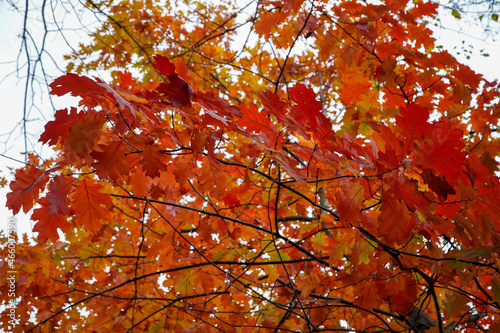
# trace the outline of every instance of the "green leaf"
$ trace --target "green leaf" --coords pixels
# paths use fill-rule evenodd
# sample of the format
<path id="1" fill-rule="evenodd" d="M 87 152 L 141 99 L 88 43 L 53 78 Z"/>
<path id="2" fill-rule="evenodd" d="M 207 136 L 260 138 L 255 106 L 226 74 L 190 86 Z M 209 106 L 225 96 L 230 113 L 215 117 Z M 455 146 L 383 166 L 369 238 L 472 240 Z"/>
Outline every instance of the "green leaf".
<path id="1" fill-rule="evenodd" d="M 445 311 L 448 312 L 448 318 L 455 318 L 462 315 L 463 313 L 467 313 L 469 310 L 469 306 L 466 304 L 471 301 L 469 298 L 463 295 L 457 294 L 447 294 L 442 306 Z"/>
<path id="2" fill-rule="evenodd" d="M 474 247 L 472 248 L 467 248 L 451 252 L 448 257 L 455 258 L 460 260 L 464 260 L 468 261 L 472 260 L 476 260 L 480 258 L 487 258 L 491 257 L 491 252 L 492 254 L 493 249 L 489 247 Z"/>
<path id="3" fill-rule="evenodd" d="M 289 255 L 286 253 L 281 251 L 278 253 L 279 250 L 277 250 L 269 253 L 270 257 L 272 261 L 279 261 L 284 260 L 282 261 L 287 261 L 291 259 Z"/>
<path id="4" fill-rule="evenodd" d="M 500 299 L 500 280 L 498 277 L 494 277 L 491 283 L 491 287 L 493 295 L 493 298 L 497 301 L 499 301 Z"/>
<path id="5" fill-rule="evenodd" d="M 320 232 L 316 234 L 315 234 L 312 239 L 313 247 L 316 251 L 322 251 L 327 244 L 328 246 L 328 240 L 324 232 Z"/>
<path id="6" fill-rule="evenodd" d="M 150 333 L 154 333 L 159 331 L 159 330 L 164 328 L 165 327 L 164 323 L 158 323 L 155 325 L 150 327 L 148 330 Z"/>
<path id="7" fill-rule="evenodd" d="M 366 250 L 365 250 L 361 252 L 359 256 L 359 263 L 368 264 L 370 261 L 370 257 Z"/>
<path id="8" fill-rule="evenodd" d="M 456 18 L 457 19 L 461 19 L 461 14 L 455 9 L 453 9 L 452 12 L 452 16 Z"/>
<path id="9" fill-rule="evenodd" d="M 498 21 L 499 15 L 500 14 L 495 14 L 495 13 L 491 15 L 492 21 L 493 19 L 496 23 Z"/>

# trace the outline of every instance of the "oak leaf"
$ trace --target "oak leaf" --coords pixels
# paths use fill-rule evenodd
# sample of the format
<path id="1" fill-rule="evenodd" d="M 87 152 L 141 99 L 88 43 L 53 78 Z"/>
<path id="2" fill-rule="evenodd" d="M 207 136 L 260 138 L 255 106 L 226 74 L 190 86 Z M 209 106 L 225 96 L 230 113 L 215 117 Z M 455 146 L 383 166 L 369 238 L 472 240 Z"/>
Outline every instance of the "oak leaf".
<path id="1" fill-rule="evenodd" d="M 191 101 L 196 95 L 193 90 L 185 80 L 176 75 L 169 75 L 165 78 L 169 81 L 168 82 L 164 82 L 159 85 L 155 88 L 160 97 L 165 99 L 169 102 L 176 107 L 181 110 L 185 107 L 191 106 Z"/>
<path id="2" fill-rule="evenodd" d="M 55 116 L 55 120 L 48 122 L 45 126 L 45 130 L 41 135 L 39 141 L 51 145 L 55 145 L 59 141 L 64 141 L 68 133 L 73 125 L 84 118 L 84 112 L 78 112 L 76 108 L 72 107 L 69 111 L 66 109 L 56 111 Z"/>
<path id="3" fill-rule="evenodd" d="M 232 105 L 225 100 L 217 97 L 214 94 L 206 92 L 208 93 L 198 93 L 196 97 L 196 102 L 203 107 L 209 110 L 211 110 L 224 117 L 230 118 L 234 116 L 242 116 L 242 114 L 237 106 Z"/>
<path id="4" fill-rule="evenodd" d="M 102 224 L 108 217 L 110 213 L 108 208 L 104 207 L 109 205 L 113 202 L 108 194 L 101 193 L 102 185 L 95 183 L 95 181 L 87 177 L 80 181 L 72 195 L 72 199 L 74 202 L 71 207 L 76 216 L 74 221 L 77 226 L 82 226 L 91 232 L 95 232 L 100 228 Z"/>
<path id="5" fill-rule="evenodd" d="M 112 106 L 118 105 L 122 111 L 129 110 L 135 117 L 136 111 L 134 106 L 117 92 L 113 87 L 105 83 L 97 77 L 95 80 L 85 76 L 80 76 L 72 73 L 68 73 L 60 77 L 50 84 L 51 89 L 50 93 L 54 95 L 61 96 L 65 95 L 69 93 L 73 96 L 78 96 L 84 98 L 94 99 L 103 105 L 111 102 Z"/>
<path id="6" fill-rule="evenodd" d="M 167 166 L 163 161 L 164 160 L 164 156 L 155 146 L 151 145 L 147 145 L 140 154 L 141 160 L 140 158 L 139 164 L 143 166 L 146 172 L 146 175 L 152 178 L 159 176 L 161 170 L 166 170 Z"/>
<path id="7" fill-rule="evenodd" d="M 429 116 L 429 112 L 421 107 L 415 104 L 410 104 L 406 107 L 400 108 L 401 116 L 396 116 L 396 123 L 399 129 L 401 129 L 403 135 L 409 140 L 414 140 L 418 138 L 423 135 L 429 134 L 433 128 L 431 124 L 427 121 Z"/>
<path id="8" fill-rule="evenodd" d="M 268 90 L 261 90 L 259 96 L 263 104 L 265 109 L 269 114 L 274 115 L 279 122 L 283 122 L 286 117 L 288 110 L 288 104 L 285 102 L 277 95 Z"/>
<path id="9" fill-rule="evenodd" d="M 34 166 L 29 166 L 25 168 L 16 170 L 15 175 L 15 180 L 10 183 L 10 190 L 12 191 L 7 194 L 7 207 L 13 211 L 13 214 L 17 214 L 20 210 L 22 206 L 24 214 L 31 210 L 35 202 L 39 197 L 40 192 L 44 189 L 46 184 L 49 179 L 48 174 Z"/>
<path id="10" fill-rule="evenodd" d="M 36 222 L 33 228 L 33 232 L 38 232 L 38 236 L 37 241 L 41 244 L 45 243 L 49 238 L 52 242 L 56 242 L 59 238 L 58 229 L 65 233 L 69 231 L 71 227 L 65 216 L 58 212 L 53 214 L 53 209 L 50 208 L 51 202 L 48 201 L 46 197 L 38 200 L 42 207 L 38 208 L 33 211 L 32 219 Z"/>
<path id="11" fill-rule="evenodd" d="M 392 194 L 386 193 L 383 198 L 382 204 L 380 208 L 381 212 L 378 218 L 379 227 L 378 229 L 380 236 L 384 238 L 387 243 L 392 244 L 394 243 L 399 244 L 404 244 L 412 235 L 412 229 L 416 227 L 417 224 L 414 218 L 407 209 L 406 205 Z"/>
<path id="12" fill-rule="evenodd" d="M 99 151 L 92 151 L 91 156 L 96 160 L 92 165 L 96 170 L 97 175 L 102 178 L 109 178 L 116 181 L 121 175 L 126 175 L 130 168 L 127 157 L 127 155 L 130 151 L 126 145 L 122 140 L 113 140 L 104 145 L 98 145 Z"/>
<path id="13" fill-rule="evenodd" d="M 154 66 L 163 76 L 176 75 L 176 72 L 175 65 L 169 61 L 167 57 L 159 55 L 154 55 L 153 58 L 155 62 Z"/>
<path id="14" fill-rule="evenodd" d="M 237 122 L 241 127 L 245 127 L 247 131 L 254 132 L 258 134 L 263 132 L 268 133 L 274 131 L 274 128 L 271 122 L 264 112 L 260 112 L 254 104 L 249 105 L 251 106 L 243 106 L 240 110 L 243 115 Z"/>
<path id="15" fill-rule="evenodd" d="M 296 84 L 294 87 L 290 88 L 289 93 L 291 99 L 295 104 L 292 109 L 291 117 L 299 122 L 303 121 L 314 129 L 314 133 L 318 133 L 320 138 L 323 137 L 332 130 L 331 122 L 322 114 L 323 106 L 321 102 L 316 99 L 316 93 L 311 89 L 302 84 Z"/>
<path id="16" fill-rule="evenodd" d="M 73 184 L 75 180 L 71 177 L 67 176 L 56 176 L 49 184 L 49 191 L 46 196 L 48 203 L 47 207 L 51 215 L 56 215 L 60 214 L 64 217 L 67 213 L 67 206 L 69 202 L 68 194 L 70 193 Z"/>
<path id="17" fill-rule="evenodd" d="M 95 112 L 93 113 L 84 113 L 84 116 L 73 124 L 69 130 L 63 144 L 65 148 L 65 159 L 67 163 L 74 163 L 77 165 L 85 161 L 90 164 L 92 160 L 89 154 L 93 151 L 96 144 L 103 131 L 103 126 L 105 122 L 105 118 L 103 114 L 99 112 Z"/>

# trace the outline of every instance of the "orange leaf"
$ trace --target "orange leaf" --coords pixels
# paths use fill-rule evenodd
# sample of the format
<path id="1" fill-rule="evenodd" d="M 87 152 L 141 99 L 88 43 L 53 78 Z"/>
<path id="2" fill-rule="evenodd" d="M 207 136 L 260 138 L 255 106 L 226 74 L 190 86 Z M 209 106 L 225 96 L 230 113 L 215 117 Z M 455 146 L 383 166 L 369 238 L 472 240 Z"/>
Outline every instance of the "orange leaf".
<path id="1" fill-rule="evenodd" d="M 77 226 L 83 226 L 92 232 L 98 231 L 102 223 L 101 220 L 105 221 L 109 215 L 109 211 L 107 207 L 103 207 L 112 204 L 110 196 L 106 194 L 99 192 L 102 188 L 102 185 L 96 184 L 94 180 L 90 178 L 85 178 L 79 182 L 74 193 L 73 192 L 72 199 L 76 201 L 71 208 L 76 213 L 75 222 Z"/>
<path id="2" fill-rule="evenodd" d="M 315 274 L 311 274 L 306 277 L 306 279 L 302 282 L 301 287 L 301 292 L 300 297 L 303 299 L 307 298 L 311 292 L 319 286 L 321 282 L 320 278 Z"/>
<path id="3" fill-rule="evenodd" d="M 129 172 L 128 177 L 127 183 L 131 186 L 131 190 L 134 195 L 140 197 L 144 197 L 150 191 L 151 187 L 151 178 L 146 176 L 142 166 L 138 166 L 134 171 Z"/>
<path id="4" fill-rule="evenodd" d="M 146 172 L 146 175 L 153 178 L 159 176 L 161 170 L 166 170 L 167 167 L 165 163 L 163 163 L 164 155 L 159 152 L 157 148 L 152 145 L 147 145 L 141 153 L 141 159 L 139 162 L 144 168 Z"/>
<path id="5" fill-rule="evenodd" d="M 247 131 L 258 133 L 265 132 L 273 132 L 273 126 L 270 120 L 264 112 L 259 112 L 257 108 L 254 104 L 252 104 L 248 106 L 242 106 L 241 111 L 244 115 L 236 122 L 242 127 L 246 127 Z"/>
<path id="6" fill-rule="evenodd" d="M 364 208 L 363 201 L 363 195 L 364 189 L 361 185 L 352 183 L 347 186 L 341 184 L 341 190 L 336 193 L 337 205 L 337 209 L 339 216 L 340 221 L 342 222 L 345 227 L 350 227 L 351 224 L 357 226 L 362 219 L 361 214 L 361 209 Z"/>
<path id="7" fill-rule="evenodd" d="M 272 33 L 276 31 L 276 27 L 285 16 L 280 12 L 266 12 L 266 13 L 259 15 L 257 20 L 255 23 L 255 30 L 258 35 L 267 39 L 269 39 Z"/>
<path id="8" fill-rule="evenodd" d="M 208 142 L 209 137 L 212 135 L 212 130 L 209 128 L 204 128 L 200 129 L 196 129 L 192 138 L 191 145 L 194 157 L 197 159 L 200 153 L 202 153 L 204 149 Z"/>
<path id="9" fill-rule="evenodd" d="M 391 193 L 384 193 L 382 204 L 380 208 L 381 212 L 378 218 L 379 227 L 378 228 L 380 236 L 384 238 L 387 243 L 392 244 L 394 243 L 399 244 L 404 244 L 412 235 L 412 229 L 417 226 L 415 219 L 411 216 L 405 204 L 401 202 Z"/>

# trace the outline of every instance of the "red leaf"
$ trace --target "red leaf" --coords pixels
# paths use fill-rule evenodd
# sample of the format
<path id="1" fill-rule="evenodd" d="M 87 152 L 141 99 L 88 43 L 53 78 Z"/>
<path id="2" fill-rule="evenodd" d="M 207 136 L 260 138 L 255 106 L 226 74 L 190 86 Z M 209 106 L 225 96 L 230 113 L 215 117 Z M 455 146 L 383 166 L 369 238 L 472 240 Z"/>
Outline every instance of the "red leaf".
<path id="1" fill-rule="evenodd" d="M 305 175 L 303 171 L 294 166 L 298 163 L 294 160 L 291 160 L 287 155 L 281 152 L 278 151 L 273 153 L 273 157 L 286 171 L 290 176 L 296 180 L 301 183 L 305 183 Z"/>
<path id="2" fill-rule="evenodd" d="M 268 91 L 261 91 L 260 95 L 266 111 L 273 115 L 277 118 L 278 122 L 282 122 L 289 126 L 289 130 L 296 131 L 303 137 L 309 138 L 310 136 L 304 125 L 309 124 L 307 114 L 302 114 L 301 107 L 295 108 L 289 109 L 287 104 L 281 100 L 279 96 Z M 297 92 L 297 100 L 300 104 L 301 99 L 300 92 Z M 303 107 L 307 109 L 307 106 L 303 105 Z"/>
<path id="3" fill-rule="evenodd" d="M 428 111 L 415 104 L 411 104 L 404 108 L 400 109 L 401 116 L 396 116 L 396 123 L 398 127 L 402 130 L 404 136 L 408 138 L 414 140 L 422 135 L 427 134 L 431 132 L 433 128 L 431 124 L 427 122 L 429 115 Z"/>
<path id="4" fill-rule="evenodd" d="M 323 107 L 321 103 L 316 99 L 316 95 L 312 89 L 302 84 L 296 84 L 294 87 L 290 88 L 289 95 L 291 99 L 296 105 L 293 107 L 291 117 L 299 121 L 303 119 L 315 132 L 319 132 L 322 137 L 331 130 L 331 123 L 322 113 Z"/>
<path id="5" fill-rule="evenodd" d="M 401 173 L 392 173 L 386 175 L 384 179 L 391 189 L 396 196 L 402 201 L 403 201 L 411 212 L 418 210 L 422 212 L 430 214 L 432 213 L 429 207 L 430 202 L 428 198 L 425 197 L 424 193 L 419 191 L 415 180 L 410 180 Z"/>
<path id="6" fill-rule="evenodd" d="M 11 192 L 7 194 L 7 208 L 12 210 L 14 215 L 20 211 L 21 205 L 23 208 L 23 212 L 26 213 L 32 208 L 35 201 L 39 198 L 39 194 L 45 187 L 45 185 L 49 179 L 47 173 L 47 172 L 40 170 L 34 166 L 29 166 L 25 168 L 16 170 L 15 176 L 15 180 L 10 183 Z"/>
<path id="7" fill-rule="evenodd" d="M 227 117 L 238 116 L 242 116 L 242 114 L 237 106 L 232 105 L 226 101 L 220 98 L 216 97 L 210 93 L 198 93 L 196 101 L 203 107 L 209 110 L 215 111 L 219 115 Z"/>
<path id="8" fill-rule="evenodd" d="M 196 94 L 185 80 L 176 74 L 175 65 L 170 62 L 166 57 L 158 55 L 153 57 L 156 62 L 153 66 L 158 70 L 160 74 L 169 81 L 160 84 L 156 89 L 160 96 L 166 99 L 176 107 L 182 110 L 183 106 L 191 106 L 191 99 L 195 98 Z"/>
<path id="9" fill-rule="evenodd" d="M 92 96 L 101 95 L 102 88 L 97 83 L 97 82 L 85 76 L 80 76 L 72 73 L 68 73 L 55 79 L 50 85 L 51 90 L 49 94 L 60 96 L 62 96 L 69 93 L 73 96 L 88 97 Z"/>
<path id="10" fill-rule="evenodd" d="M 288 111 L 288 104 L 281 100 L 279 96 L 267 90 L 265 91 L 261 90 L 259 95 L 266 111 L 275 116 L 278 122 L 283 122 L 284 118 L 285 118 Z"/>
<path id="11" fill-rule="evenodd" d="M 100 151 L 95 151 L 90 154 L 96 161 L 92 165 L 96 170 L 97 175 L 101 178 L 109 178 L 116 181 L 121 175 L 126 175 L 130 168 L 126 154 L 128 152 L 127 147 L 121 140 L 114 140 L 105 145 L 99 145 Z"/>
<path id="12" fill-rule="evenodd" d="M 103 129 L 103 125 L 105 122 L 105 118 L 101 112 L 88 112 L 90 113 L 85 113 L 83 119 L 78 120 L 70 129 L 63 143 L 66 162 L 71 163 L 80 164 L 82 159 L 88 156 L 95 144 L 98 138 L 102 133 Z"/>
<path id="13" fill-rule="evenodd" d="M 166 164 L 163 163 L 164 155 L 158 152 L 156 148 L 150 145 L 149 145 L 140 153 L 141 159 L 139 162 L 144 168 L 146 172 L 146 175 L 152 178 L 159 176 L 161 170 L 166 170 L 167 168 Z"/>
<path id="14" fill-rule="evenodd" d="M 32 230 L 39 233 L 37 239 L 39 243 L 45 243 L 49 238 L 52 242 L 56 242 L 59 238 L 59 235 L 56 229 L 61 229 L 62 232 L 67 232 L 70 230 L 71 226 L 64 215 L 56 214 L 52 214 L 49 207 L 51 204 L 46 198 L 42 198 L 39 202 L 42 206 L 41 208 L 38 208 L 33 211 L 32 220 L 37 221 Z"/>
<path id="15" fill-rule="evenodd" d="M 176 74 L 175 65 L 169 61 L 166 57 L 159 55 L 154 55 L 153 58 L 155 62 L 153 65 L 160 73 L 161 75 L 165 76 L 169 76 L 175 74 Z"/>
<path id="16" fill-rule="evenodd" d="M 226 194 L 222 199 L 227 206 L 235 206 L 239 204 L 240 204 L 240 202 L 239 197 L 242 191 L 240 188 L 237 187 L 226 191 Z"/>
<path id="17" fill-rule="evenodd" d="M 465 159 L 466 155 L 463 151 L 464 145 L 463 137 L 464 133 L 460 130 L 455 128 L 451 121 L 445 119 L 433 126 L 432 135 L 424 140 L 417 154 L 415 154 L 415 163 L 419 164 L 421 168 L 432 170 L 434 173 L 444 177 L 449 183 L 455 183 L 458 177 L 462 175 L 464 180 L 466 176 L 466 172 Z"/>
<path id="18" fill-rule="evenodd" d="M 182 110 L 184 106 L 191 106 L 191 99 L 195 97 L 196 95 L 192 88 L 191 88 L 187 82 L 183 79 L 176 75 L 168 75 L 167 78 L 169 82 L 168 83 L 164 82 L 159 85 L 156 90 L 160 95 L 161 97 L 166 99 L 172 104 L 176 107 Z"/>
<path id="19" fill-rule="evenodd" d="M 75 180 L 71 177 L 65 176 L 57 176 L 50 182 L 49 187 L 49 194 L 48 192 L 45 199 L 49 202 L 47 207 L 51 215 L 56 215 L 60 214 L 64 216 L 67 214 L 68 195 Z"/>
<path id="20" fill-rule="evenodd" d="M 72 107 L 68 113 L 68 109 L 58 110 L 55 114 L 55 120 L 48 122 L 45 126 L 45 130 L 41 135 L 39 141 L 45 143 L 49 142 L 49 145 L 55 145 L 59 140 L 62 142 L 64 141 L 70 129 L 76 122 L 81 120 L 84 116 L 84 112 L 78 113 L 76 108 Z"/>
<path id="21" fill-rule="evenodd" d="M 95 81 L 85 76 L 80 76 L 70 73 L 68 73 L 60 77 L 50 84 L 51 94 L 59 96 L 62 96 L 69 93 L 73 96 L 78 96 L 86 98 L 92 98 L 101 103 L 111 101 L 113 105 L 119 105 L 122 111 L 128 108 L 135 117 L 136 112 L 134 106 L 110 86 L 97 78 Z"/>
<path id="22" fill-rule="evenodd" d="M 446 201 L 448 194 L 456 194 L 454 188 L 445 180 L 443 176 L 439 175 L 440 176 L 436 176 L 430 171 L 424 171 L 420 174 L 424 181 L 429 187 L 432 190 L 438 195 L 440 199 Z"/>

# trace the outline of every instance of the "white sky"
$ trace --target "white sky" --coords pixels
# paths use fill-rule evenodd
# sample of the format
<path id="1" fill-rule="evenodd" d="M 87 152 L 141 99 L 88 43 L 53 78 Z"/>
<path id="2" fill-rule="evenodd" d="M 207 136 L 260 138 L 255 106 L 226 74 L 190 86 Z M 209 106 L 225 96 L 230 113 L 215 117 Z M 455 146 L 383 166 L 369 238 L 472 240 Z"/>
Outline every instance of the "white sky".
<path id="1" fill-rule="evenodd" d="M 25 68 L 21 69 L 20 73 L 16 74 L 16 61 L 21 45 L 20 40 L 23 24 L 23 17 L 9 9 L 10 5 L 4 0 L 0 0 L 0 81 L 0 107 L 2 117 L 0 123 L 0 153 L 19 160 L 25 159 L 20 153 L 24 150 L 24 146 L 21 122 L 23 112 L 24 82 L 22 78 L 26 72 Z M 455 19 L 451 18 L 443 23 L 443 25 L 459 32 L 453 32 L 449 30 L 441 30 L 438 42 L 453 54 L 455 46 L 461 46 L 464 39 L 465 45 L 474 44 L 474 50 L 470 60 L 460 55 L 459 59 L 481 73 L 489 80 L 500 78 L 500 42 L 487 44 L 481 40 L 482 31 L 480 26 L 468 26 L 460 32 L 460 27 Z M 51 118 L 54 111 L 47 99 L 46 95 L 40 94 L 35 99 L 37 107 L 30 109 L 29 119 L 31 119 L 29 130 L 32 134 L 40 134 L 44 123 Z M 53 56 L 61 67 L 65 67 L 62 56 L 71 51 L 61 38 L 54 38 L 54 33 L 47 41 L 47 52 Z M 7 188 L 2 188 L 0 192 L 0 229 L 6 229 L 7 219 L 13 214 L 5 208 Z M 40 40 L 43 34 L 43 26 L 38 17 L 33 17 L 28 27 L 35 39 Z M 2 175 L 11 177 L 7 168 L 12 167 L 16 168 L 23 165 L 12 160 L 0 156 L 0 171 Z M 17 217 L 19 232 L 23 233 L 31 231 L 32 225 L 27 216 L 20 213 Z M 68 101 L 58 99 L 56 109 L 71 106 Z M 76 45 L 83 37 L 68 33 L 68 37 Z M 64 17 L 65 13 L 64 8 L 57 8 L 54 14 L 58 17 Z M 68 17 L 65 21 L 65 27 L 72 23 L 78 23 L 79 19 Z M 477 51 L 485 48 L 484 53 L 489 53 L 490 57 L 481 57 Z M 53 75 L 59 75 L 54 66 L 48 69 Z M 10 132 L 9 147 L 2 144 L 9 137 L 5 134 Z M 33 135 L 30 139 L 32 143 L 36 143 L 37 139 Z M 40 151 L 41 146 L 36 146 L 36 151 Z M 88 18 L 88 22 L 92 22 L 92 18 Z M 28 146 L 31 151 L 34 146 Z M 44 100 L 39 100 L 42 95 Z"/>

